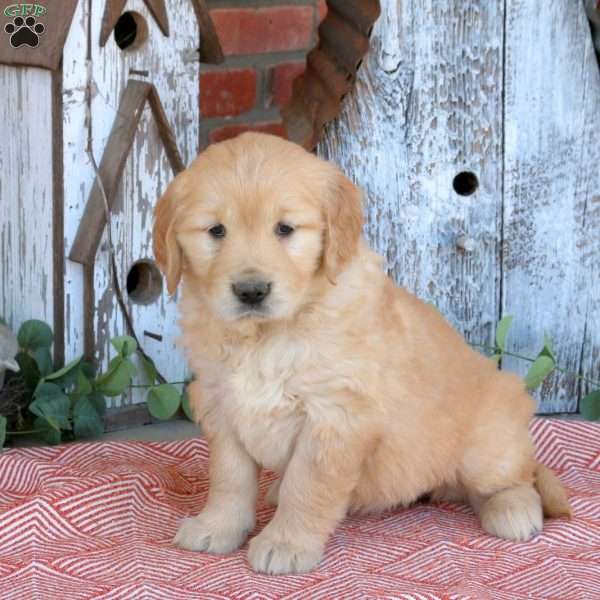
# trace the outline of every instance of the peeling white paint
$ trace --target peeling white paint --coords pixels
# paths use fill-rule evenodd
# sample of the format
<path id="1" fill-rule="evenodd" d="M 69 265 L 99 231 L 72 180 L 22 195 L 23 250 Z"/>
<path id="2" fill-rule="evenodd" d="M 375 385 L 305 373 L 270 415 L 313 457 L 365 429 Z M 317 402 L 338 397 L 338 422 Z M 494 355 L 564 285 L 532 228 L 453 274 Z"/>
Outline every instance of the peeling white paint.
<path id="1" fill-rule="evenodd" d="M 51 75 L 49 71 L 30 67 L 16 68 L 0 64 L 0 315 L 6 319 L 10 327 L 16 330 L 25 319 L 36 318 L 53 323 L 52 182 L 52 145 L 39 142 L 51 139 L 52 121 Z"/>
<path id="2" fill-rule="evenodd" d="M 552 336 L 560 364 L 600 379 L 600 78 L 581 2 L 546 3 L 539 0 L 509 0 L 499 3 L 456 0 L 451 2 L 382 0 L 382 15 L 372 32 L 372 48 L 359 73 L 357 88 L 346 100 L 342 116 L 328 127 L 319 153 L 338 162 L 367 193 L 367 235 L 373 246 L 386 258 L 391 276 L 425 300 L 434 302 L 459 330 L 474 342 L 491 344 L 495 322 L 503 313 L 516 316 L 508 344 L 513 350 L 533 356 L 540 350 L 545 331 Z M 541 392 L 539 410 L 544 412 L 575 411 L 580 391 L 574 378 L 554 376 Z M 479 188 L 473 196 L 461 197 L 452 191 L 452 177 L 462 170 L 472 170 L 479 178 Z M 524 373 L 526 364 L 506 360 L 504 367 Z"/>

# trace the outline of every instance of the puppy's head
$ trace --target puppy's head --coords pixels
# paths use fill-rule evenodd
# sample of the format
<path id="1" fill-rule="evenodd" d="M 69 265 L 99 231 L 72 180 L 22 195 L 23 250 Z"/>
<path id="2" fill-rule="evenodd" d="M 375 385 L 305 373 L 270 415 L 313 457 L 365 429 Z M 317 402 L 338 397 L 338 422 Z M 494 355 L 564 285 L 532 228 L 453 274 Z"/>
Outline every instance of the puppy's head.
<path id="1" fill-rule="evenodd" d="M 188 169 L 177 176 L 158 203 L 155 211 L 154 246 L 157 262 L 165 274 L 169 293 L 174 292 L 182 276 L 204 294 L 216 317 L 226 321 L 242 319 L 284 319 L 293 316 L 306 301 L 315 279 L 326 277 L 333 282 L 356 252 L 362 227 L 361 193 L 335 166 L 319 159 L 295 144 L 273 136 L 247 133 L 231 140 L 210 146 Z"/>

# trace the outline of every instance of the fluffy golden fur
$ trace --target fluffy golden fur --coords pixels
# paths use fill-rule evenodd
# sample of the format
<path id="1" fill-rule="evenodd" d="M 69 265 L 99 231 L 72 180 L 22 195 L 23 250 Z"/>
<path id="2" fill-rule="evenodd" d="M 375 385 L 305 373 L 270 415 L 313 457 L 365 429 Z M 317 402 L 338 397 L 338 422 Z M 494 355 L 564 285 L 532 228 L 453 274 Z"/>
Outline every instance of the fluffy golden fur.
<path id="1" fill-rule="evenodd" d="M 173 181 L 157 205 L 154 234 L 155 253 L 172 293 L 183 278 L 180 306 L 183 342 L 196 380 L 190 387 L 191 404 L 210 445 L 210 491 L 201 514 L 183 521 L 174 542 L 187 549 L 226 554 L 242 545 L 254 526 L 259 467 L 271 468 L 281 476 L 268 495 L 278 507 L 271 522 L 249 544 L 248 559 L 255 570 L 272 573 L 302 572 L 317 566 L 329 535 L 348 511 L 375 511 L 409 504 L 422 495 L 470 502 L 488 533 L 516 541 L 526 540 L 542 529 L 543 516 L 570 515 L 569 503 L 560 482 L 548 469 L 536 463 L 528 429 L 534 406 L 519 377 L 498 371 L 493 362 L 473 351 L 434 308 L 394 285 L 382 272 L 382 260 L 361 240 L 362 218 L 361 193 L 337 168 L 289 142 L 268 135 L 248 134 L 210 147 Z M 268 282 L 270 292 L 261 304 L 248 306 L 233 291 L 236 284 L 249 280 Z"/>

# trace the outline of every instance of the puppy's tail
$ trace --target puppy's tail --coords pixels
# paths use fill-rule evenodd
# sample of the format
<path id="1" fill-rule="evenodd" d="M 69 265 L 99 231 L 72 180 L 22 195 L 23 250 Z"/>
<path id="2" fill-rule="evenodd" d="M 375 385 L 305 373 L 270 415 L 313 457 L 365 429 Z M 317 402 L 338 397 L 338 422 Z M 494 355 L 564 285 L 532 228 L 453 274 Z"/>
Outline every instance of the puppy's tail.
<path id="1" fill-rule="evenodd" d="M 565 488 L 559 479 L 551 470 L 541 463 L 537 463 L 535 470 L 535 486 L 541 498 L 544 516 L 549 517 L 572 517 L 572 511 Z"/>

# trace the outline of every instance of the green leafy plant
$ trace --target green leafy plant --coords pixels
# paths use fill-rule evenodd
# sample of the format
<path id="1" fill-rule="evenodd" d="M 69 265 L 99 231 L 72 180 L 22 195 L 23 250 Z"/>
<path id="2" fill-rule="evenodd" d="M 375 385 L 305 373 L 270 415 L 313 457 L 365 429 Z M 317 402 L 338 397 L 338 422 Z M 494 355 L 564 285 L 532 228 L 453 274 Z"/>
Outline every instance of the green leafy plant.
<path id="1" fill-rule="evenodd" d="M 95 374 L 94 367 L 79 357 L 54 372 L 51 351 L 53 336 L 51 328 L 40 320 L 31 320 L 23 323 L 17 336 L 20 349 L 16 357 L 29 398 L 29 428 L 7 431 L 8 419 L 0 414 L 0 449 L 4 444 L 8 435 L 35 434 L 51 444 L 77 439 L 96 438 L 104 432 L 103 420 L 106 410 L 106 397 L 120 396 L 130 388 L 147 388 L 147 407 L 153 417 L 160 420 L 171 419 L 180 409 L 188 419 L 193 420 L 186 388 L 188 381 L 166 382 L 160 376 L 153 361 L 139 349 L 136 340 L 129 336 L 117 336 L 110 341 L 117 355 L 112 357 L 105 372 Z M 551 340 L 545 335 L 542 348 L 536 357 L 529 357 L 507 350 L 506 344 L 508 335 L 514 320 L 512 316 L 506 316 L 497 323 L 494 346 L 472 344 L 487 353 L 490 358 L 499 363 L 508 356 L 531 363 L 525 378 L 526 388 L 531 391 L 538 389 L 554 371 L 566 373 L 597 389 L 589 393 L 581 400 L 580 409 L 582 415 L 589 420 L 600 420 L 600 383 L 582 375 L 573 373 L 557 364 Z M 133 360 L 136 355 L 139 361 L 146 384 L 132 384 L 132 380 L 139 372 Z M 184 385 L 183 392 L 179 392 L 178 385 Z"/>
<path id="2" fill-rule="evenodd" d="M 531 363 L 525 377 L 525 383 L 528 390 L 532 391 L 540 387 L 547 378 L 555 371 L 561 372 L 572 376 L 579 380 L 599 389 L 590 392 L 581 400 L 580 411 L 583 417 L 589 420 L 600 420 L 600 383 L 582 375 L 573 373 L 557 364 L 551 339 L 546 335 L 544 336 L 543 345 L 537 356 L 533 358 L 506 350 L 506 342 L 508 334 L 514 320 L 513 316 L 506 316 L 497 323 L 495 335 L 495 345 L 491 347 L 483 344 L 471 344 L 489 353 L 489 357 L 499 363 L 504 357 L 509 356 Z"/>
<path id="3" fill-rule="evenodd" d="M 178 390 L 177 385 L 187 384 L 187 381 L 171 383 L 162 381 L 152 360 L 139 349 L 136 340 L 129 336 L 120 336 L 110 339 L 115 352 L 104 372 L 95 373 L 94 368 L 80 357 L 54 372 L 51 350 L 53 339 L 53 332 L 47 324 L 38 320 L 29 320 L 22 324 L 17 334 L 19 349 L 16 360 L 20 368 L 19 376 L 25 382 L 29 415 L 25 420 L 25 426 L 15 431 L 7 431 L 8 419 L 0 414 L 0 447 L 4 446 L 7 436 L 26 434 L 34 434 L 51 444 L 78 439 L 98 438 L 104 431 L 103 417 L 106 411 L 106 398 L 119 396 L 131 388 L 147 388 L 146 400 L 149 412 L 154 418 L 163 420 L 171 418 L 180 410 L 192 420 L 186 393 Z M 134 362 L 136 355 L 139 360 L 142 376 L 146 378 L 147 384 L 132 385 L 132 381 L 139 371 Z"/>

